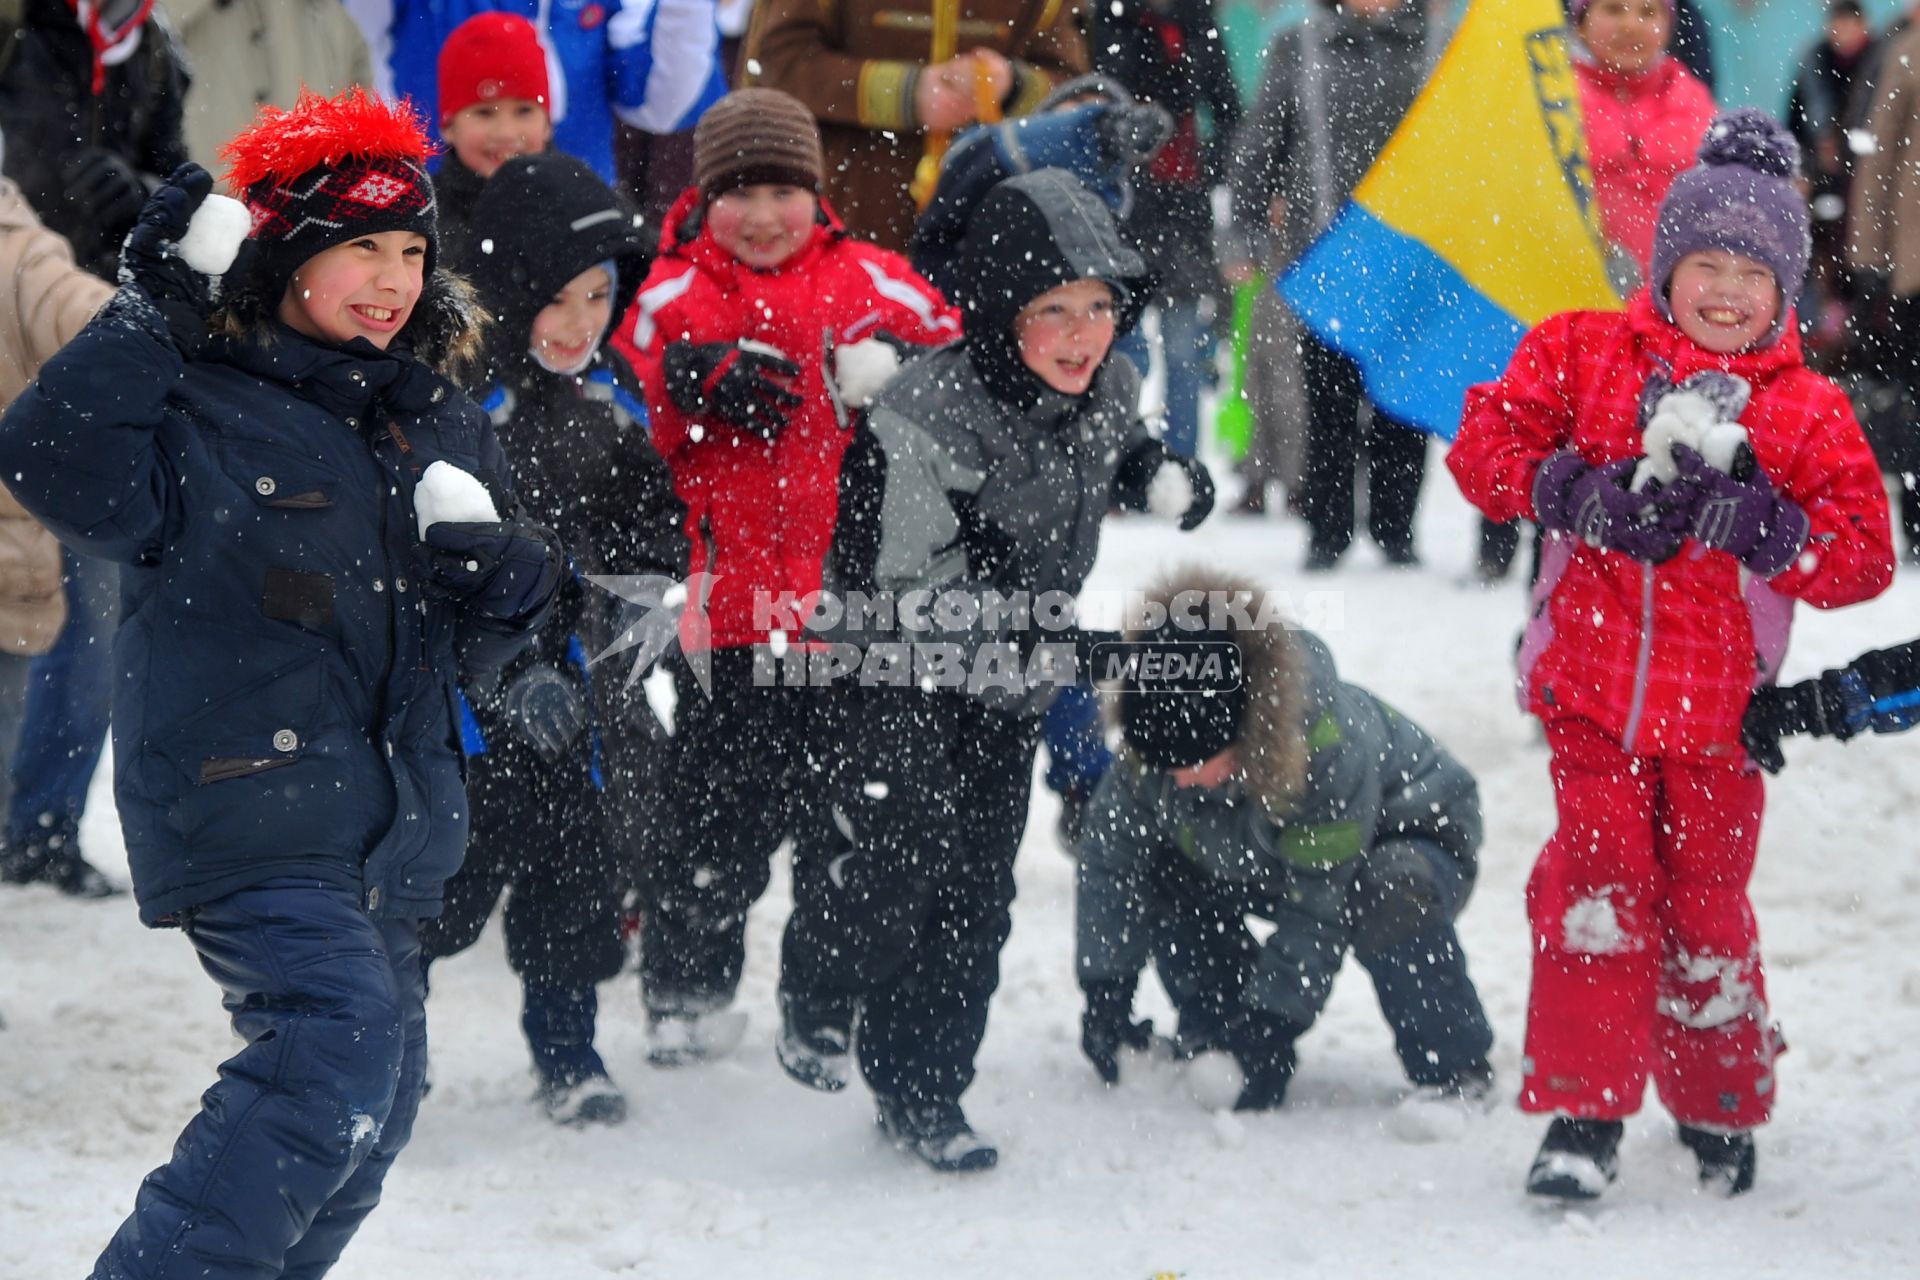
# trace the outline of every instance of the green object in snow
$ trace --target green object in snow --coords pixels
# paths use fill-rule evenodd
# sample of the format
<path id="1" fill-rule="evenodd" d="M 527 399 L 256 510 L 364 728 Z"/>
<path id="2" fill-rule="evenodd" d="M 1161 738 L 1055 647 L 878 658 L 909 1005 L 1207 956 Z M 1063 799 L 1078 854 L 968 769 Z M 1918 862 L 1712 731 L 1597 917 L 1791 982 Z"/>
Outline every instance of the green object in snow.
<path id="1" fill-rule="evenodd" d="M 1236 288 L 1234 295 L 1234 312 L 1231 345 L 1232 363 L 1230 384 L 1220 398 L 1215 421 L 1215 437 L 1233 462 L 1243 461 L 1249 451 L 1255 427 L 1254 413 L 1245 396 L 1247 364 L 1255 303 L 1261 290 L 1270 285 L 1264 276 L 1255 276 L 1252 280 Z"/>

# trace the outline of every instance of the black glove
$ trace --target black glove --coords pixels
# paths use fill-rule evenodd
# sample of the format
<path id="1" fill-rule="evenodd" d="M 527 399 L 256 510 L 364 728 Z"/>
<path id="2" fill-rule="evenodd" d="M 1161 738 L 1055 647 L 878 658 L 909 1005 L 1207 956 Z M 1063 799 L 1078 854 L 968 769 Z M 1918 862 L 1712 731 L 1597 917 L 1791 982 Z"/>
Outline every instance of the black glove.
<path id="1" fill-rule="evenodd" d="M 1212 510 L 1215 498 L 1215 488 L 1207 469 L 1195 459 L 1185 458 L 1169 450 L 1161 440 L 1148 439 L 1137 446 L 1123 459 L 1113 478 L 1112 496 L 1114 504 L 1127 511 L 1149 511 L 1151 486 L 1163 465 L 1179 466 L 1184 470 L 1192 490 L 1192 497 L 1186 509 L 1179 517 L 1179 527 L 1186 532 L 1198 526 Z"/>
<path id="2" fill-rule="evenodd" d="M 1262 1111 L 1282 1106 L 1295 1065 L 1294 1043 L 1306 1029 L 1266 1010 L 1250 1009 L 1238 1015 L 1226 1030 L 1225 1045 L 1240 1065 L 1243 1075 L 1243 1087 L 1234 1105 L 1235 1111 Z"/>
<path id="3" fill-rule="evenodd" d="M 588 722 L 588 705 L 579 680 L 545 662 L 527 668 L 507 683 L 498 696 L 495 707 L 548 765 L 556 762 L 581 735 Z"/>
<path id="4" fill-rule="evenodd" d="M 1847 741 L 1867 725 L 1873 700 L 1862 675 L 1847 669 L 1829 670 L 1817 678 L 1788 686 L 1763 686 L 1753 691 L 1742 725 L 1742 742 L 1749 756 L 1768 773 L 1779 773 L 1786 763 L 1779 742 L 1785 736 L 1804 733 L 1816 737 L 1828 736 Z"/>
<path id="5" fill-rule="evenodd" d="M 694 416 L 706 416 L 773 440 L 787 424 L 790 414 L 804 403 L 801 396 L 776 379 L 798 379 L 803 370 L 770 347 L 744 340 L 733 343 L 669 343 L 663 355 L 663 372 L 668 396 L 681 411 Z"/>
<path id="6" fill-rule="evenodd" d="M 519 522 L 440 522 L 427 526 L 424 539 L 431 559 L 431 581 L 434 587 L 480 616 L 511 624 L 528 620 L 550 600 L 560 580 L 562 563 L 548 533 L 538 526 Z"/>
<path id="7" fill-rule="evenodd" d="M 1082 1018 L 1081 1049 L 1103 1081 L 1110 1086 L 1120 1081 L 1119 1054 L 1124 1047 L 1143 1051 L 1152 1043 L 1153 1025 L 1150 1020 L 1133 1021 L 1131 1015 L 1135 981 L 1127 979 L 1106 979 L 1087 984 L 1084 989 L 1086 1005 Z"/>
<path id="8" fill-rule="evenodd" d="M 214 182 L 208 171 L 190 162 L 177 168 L 145 203 L 121 251 L 122 273 L 140 287 L 160 310 L 173 341 L 184 357 L 193 358 L 205 343 L 209 334 L 208 319 L 216 305 L 216 280 L 192 269 L 178 253 L 178 243 L 186 236 L 193 215 L 211 191 Z M 238 256 L 227 274 L 246 270 L 247 263 Z M 242 245 L 243 256 L 255 251 L 251 240 Z"/>
<path id="9" fill-rule="evenodd" d="M 126 236 L 146 201 L 146 187 L 134 167 L 122 157 L 104 148 L 88 147 L 67 156 L 60 166 L 64 198 L 72 224 L 89 228 L 96 238 L 95 251 L 106 255 Z"/>

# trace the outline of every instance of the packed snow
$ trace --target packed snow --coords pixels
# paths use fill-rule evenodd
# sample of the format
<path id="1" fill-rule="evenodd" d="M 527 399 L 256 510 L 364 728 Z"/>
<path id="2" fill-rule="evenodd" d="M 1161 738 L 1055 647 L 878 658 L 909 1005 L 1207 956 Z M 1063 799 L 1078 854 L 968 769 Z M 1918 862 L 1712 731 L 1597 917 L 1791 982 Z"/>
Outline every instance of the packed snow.
<path id="1" fill-rule="evenodd" d="M 1511 697 L 1511 656 L 1524 600 L 1517 582 L 1490 593 L 1466 584 L 1474 531 L 1470 514 L 1438 467 L 1429 474 L 1420 531 L 1427 568 L 1395 572 L 1362 547 L 1333 576 L 1299 576 L 1304 537 L 1293 522 L 1218 518 L 1186 538 L 1150 517 L 1112 522 L 1093 587 L 1137 586 L 1181 557 L 1199 556 L 1255 574 L 1319 620 L 1345 671 L 1433 730 L 1478 773 L 1488 818 L 1481 882 L 1461 927 L 1497 1036 L 1500 1104 L 1492 1113 L 1439 1112 L 1409 1096 L 1364 975 L 1349 964 L 1325 1017 L 1301 1045 L 1301 1067 L 1285 1111 L 1253 1117 L 1205 1110 L 1226 1083 L 1137 1056 L 1110 1093 L 1080 1056 L 1072 951 L 1072 865 L 1055 840 L 1055 802 L 1039 787 L 1018 870 L 1021 896 L 968 1115 L 1003 1148 L 998 1170 L 965 1178 L 937 1175 L 891 1149 L 875 1132 L 865 1090 L 814 1095 L 787 1081 L 773 1059 L 774 987 L 785 874 L 755 912 L 740 1007 L 752 1017 L 743 1042 L 726 1060 L 671 1072 L 650 1068 L 632 973 L 603 988 L 600 1045 L 634 1109 L 622 1128 L 559 1130 L 533 1104 L 515 983 L 496 935 L 435 968 L 430 1012 L 434 1087 L 379 1208 L 334 1275 L 418 1280 L 622 1276 L 845 1280 L 869 1277 L 1243 1278 L 1276 1276 L 1871 1277 L 1913 1274 L 1920 1254 L 1920 910 L 1920 733 L 1849 744 L 1789 742 L 1790 771 L 1769 784 L 1770 811 L 1754 888 L 1775 1008 L 1792 1048 L 1779 1066 L 1780 1111 L 1761 1136 L 1758 1188 L 1732 1203 L 1697 1193 L 1692 1161 L 1653 1102 L 1628 1128 L 1620 1181 L 1593 1208 L 1549 1209 L 1526 1201 L 1520 1183 L 1544 1126 L 1514 1109 L 1527 981 L 1523 880 L 1553 821 L 1544 746 Z M 39 886 L 0 893 L 0 1280 L 82 1275 L 130 1205 L 140 1176 L 162 1160 L 232 1042 L 216 994 L 178 933 L 143 931 L 128 900 L 76 903 Z M 1830 616 L 1803 609 L 1788 678 L 1920 633 L 1920 571 L 1906 569 L 1881 601 Z M 105 768 L 83 831 L 89 856 L 125 879 Z M 1146 983 L 1141 1006 L 1166 1022 L 1165 998 Z"/>

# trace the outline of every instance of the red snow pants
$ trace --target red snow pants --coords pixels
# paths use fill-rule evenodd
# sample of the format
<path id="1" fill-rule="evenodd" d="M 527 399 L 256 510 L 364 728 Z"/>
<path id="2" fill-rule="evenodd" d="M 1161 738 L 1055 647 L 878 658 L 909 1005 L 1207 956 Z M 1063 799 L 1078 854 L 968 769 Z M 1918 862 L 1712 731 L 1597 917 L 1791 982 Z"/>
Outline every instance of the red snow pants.
<path id="1" fill-rule="evenodd" d="M 1761 778 L 1738 763 L 1718 764 L 1630 755 L 1591 721 L 1569 719 L 1546 725 L 1559 826 L 1536 862 L 1527 890 L 1534 951 L 1521 1100 L 1523 1111 L 1613 1120 L 1638 1112 L 1650 1068 L 1663 1103 L 1683 1124 L 1723 1131 L 1752 1128 L 1768 1119 L 1773 1096 L 1773 1060 L 1780 1044 L 1769 1020 L 1756 925 L 1747 894 L 1764 802 Z"/>

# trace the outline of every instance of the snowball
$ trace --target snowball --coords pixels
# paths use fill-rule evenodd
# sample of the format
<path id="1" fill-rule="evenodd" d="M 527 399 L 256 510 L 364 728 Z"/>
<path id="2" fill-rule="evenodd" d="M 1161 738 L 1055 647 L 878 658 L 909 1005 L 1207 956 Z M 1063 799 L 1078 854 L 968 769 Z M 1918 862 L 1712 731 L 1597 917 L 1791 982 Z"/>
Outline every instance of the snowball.
<path id="1" fill-rule="evenodd" d="M 1642 435 L 1644 458 L 1636 469 L 1632 489 L 1640 491 L 1655 478 L 1663 484 L 1671 484 L 1678 474 L 1672 451 L 1673 444 L 1683 444 L 1701 454 L 1709 464 L 1730 475 L 1743 448 L 1749 448 L 1746 430 L 1738 423 L 1721 419 L 1721 410 L 1707 395 L 1691 390 L 1676 390 L 1661 398 Z"/>
<path id="2" fill-rule="evenodd" d="M 895 374 L 900 366 L 899 354 L 891 345 L 877 338 L 869 338 L 836 348 L 834 355 L 834 380 L 842 402 L 851 409 L 864 408 Z"/>
<path id="3" fill-rule="evenodd" d="M 1182 517 L 1191 507 L 1194 499 L 1193 486 L 1185 468 L 1174 462 L 1163 462 L 1155 473 L 1148 485 L 1147 498 L 1148 511 L 1155 515 L 1172 518 Z"/>
<path id="4" fill-rule="evenodd" d="M 1571 952 L 1600 955 L 1618 954 L 1626 950 L 1629 940 L 1606 890 L 1599 895 L 1576 902 L 1570 906 L 1563 917 L 1562 926 L 1566 949 Z"/>
<path id="5" fill-rule="evenodd" d="M 1210 1111 L 1230 1111 L 1245 1085 L 1244 1074 L 1238 1063 L 1230 1054 L 1218 1050 L 1199 1053 L 1186 1066 L 1182 1074 L 1182 1081 L 1189 1095 L 1203 1108 Z"/>
<path id="6" fill-rule="evenodd" d="M 429 526 L 442 522 L 497 522 L 500 518 L 490 495 L 481 481 L 470 473 L 444 460 L 438 460 L 429 465 L 415 486 L 414 501 L 420 537 L 424 540 Z"/>
<path id="7" fill-rule="evenodd" d="M 192 216 L 187 231 L 177 245 L 180 255 L 187 265 L 200 274 L 217 277 L 225 274 L 232 265 L 241 245 L 251 231 L 252 217 L 246 206 L 237 200 L 218 194 L 209 194 Z"/>

